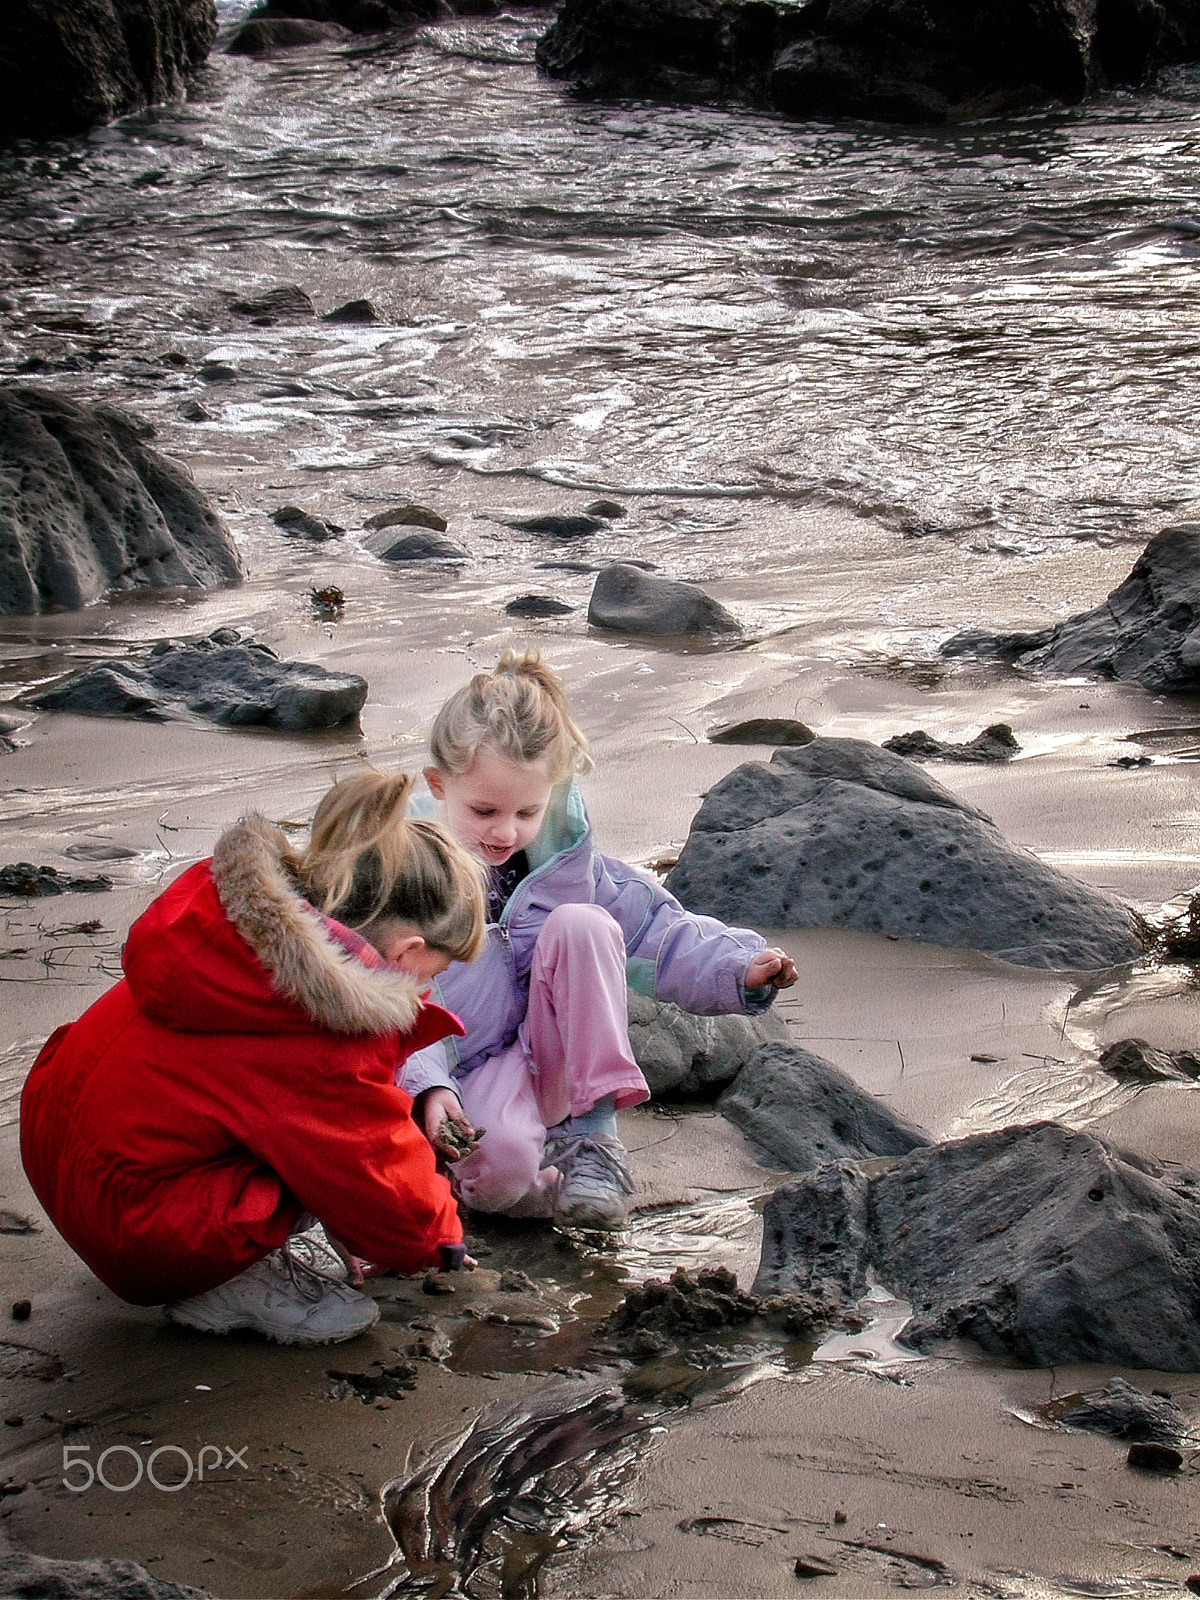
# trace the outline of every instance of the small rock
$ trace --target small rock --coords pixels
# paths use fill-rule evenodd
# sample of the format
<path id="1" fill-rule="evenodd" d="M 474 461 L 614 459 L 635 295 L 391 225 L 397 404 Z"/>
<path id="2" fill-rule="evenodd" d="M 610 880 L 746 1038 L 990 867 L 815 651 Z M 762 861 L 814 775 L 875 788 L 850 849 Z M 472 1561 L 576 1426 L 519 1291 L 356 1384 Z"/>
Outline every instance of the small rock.
<path id="1" fill-rule="evenodd" d="M 614 500 L 602 498 L 592 502 L 584 507 L 585 515 L 602 519 L 607 521 L 620 519 L 627 514 L 624 506 Z"/>
<path id="2" fill-rule="evenodd" d="M 180 414 L 184 420 L 200 423 L 213 420 L 213 413 L 199 401 L 191 400 L 183 404 L 180 408 Z"/>
<path id="3" fill-rule="evenodd" d="M 1082 1397 L 1082 1401 L 1065 1410 L 1057 1409 L 1056 1419 L 1070 1426 L 1108 1434 L 1112 1437 L 1173 1447 L 1187 1431 L 1187 1422 L 1183 1412 L 1170 1398 L 1148 1396 L 1120 1377 L 1115 1375 L 1100 1392 Z"/>
<path id="4" fill-rule="evenodd" d="M 88 878 L 71 876 L 49 866 L 36 866 L 27 862 L 19 862 L 0 868 L 0 894 L 31 898 L 55 896 L 70 892 L 101 892 L 112 889 L 112 880 L 104 875 Z"/>
<path id="5" fill-rule="evenodd" d="M 966 763 L 1000 762 L 1008 760 L 1021 748 L 1008 724 L 998 723 L 989 726 L 972 741 L 957 744 L 938 741 L 922 730 L 897 735 L 883 742 L 882 748 L 909 759 L 935 759 Z"/>
<path id="6" fill-rule="evenodd" d="M 1183 1456 L 1178 1449 L 1160 1444 L 1139 1442 L 1130 1445 L 1126 1460 L 1129 1466 L 1141 1470 L 1159 1473 L 1173 1473 L 1179 1471 L 1183 1464 Z"/>
<path id="7" fill-rule="evenodd" d="M 447 1280 L 446 1276 L 435 1269 L 432 1269 L 426 1273 L 422 1286 L 424 1293 L 435 1296 L 448 1296 L 456 1293 L 455 1286 Z"/>
<path id="8" fill-rule="evenodd" d="M 807 1579 L 837 1575 L 838 1569 L 830 1564 L 812 1556 L 801 1556 L 796 1559 L 794 1570 L 796 1577 Z"/>
<path id="9" fill-rule="evenodd" d="M 523 1270 L 512 1268 L 507 1268 L 501 1274 L 498 1286 L 501 1292 L 538 1294 L 537 1285 Z"/>
<path id="10" fill-rule="evenodd" d="M 835 1524 L 840 1525 L 846 1524 L 848 1517 L 846 1511 L 840 1508 L 835 1510 L 833 1519 Z"/>
<path id="11" fill-rule="evenodd" d="M 727 610 L 701 590 L 683 582 L 651 576 L 632 562 L 614 564 L 602 570 L 595 581 L 587 619 L 594 626 L 622 633 L 681 637 L 691 635 L 728 635 L 741 633 L 740 626 Z"/>
<path id="12" fill-rule="evenodd" d="M 322 316 L 322 321 L 338 324 L 371 324 L 379 321 L 379 313 L 370 299 L 360 298 L 349 301 Z"/>
<path id="13" fill-rule="evenodd" d="M 393 507 L 373 515 L 365 521 L 364 527 L 378 532 L 394 526 L 418 526 L 445 533 L 448 521 L 434 509 L 420 504 L 411 503 Z"/>
<path id="14" fill-rule="evenodd" d="M 1104 1050 L 1099 1057 L 1100 1067 L 1116 1076 L 1145 1082 L 1160 1081 L 1195 1081 L 1200 1078 L 1200 1057 L 1189 1051 L 1174 1052 L 1149 1046 L 1146 1041 L 1139 1039 L 1126 1039 L 1113 1044 Z"/>
<path id="15" fill-rule="evenodd" d="M 292 504 L 278 509 L 271 515 L 271 520 L 289 536 L 303 538 L 312 542 L 324 542 L 345 532 L 339 525 L 328 522 Z"/>
<path id="16" fill-rule="evenodd" d="M 396 537 L 389 528 L 372 535 L 364 541 L 365 548 L 380 559 L 395 563 L 424 562 L 460 563 L 470 560 L 469 552 L 443 535 L 432 530 Z"/>
<path id="17" fill-rule="evenodd" d="M 1110 765 L 1117 768 L 1126 769 L 1142 768 L 1154 765 L 1153 759 L 1150 755 L 1144 753 L 1137 755 L 1125 755 L 1116 758 Z"/>
<path id="18" fill-rule="evenodd" d="M 164 353 L 160 359 L 166 365 L 178 369 L 187 368 L 188 360 L 184 354 L 178 351 L 171 350 Z"/>
<path id="19" fill-rule="evenodd" d="M 562 538 L 581 537 L 601 531 L 606 527 L 606 522 L 600 517 L 583 513 L 544 513 L 506 520 L 506 525 L 520 531 Z"/>
<path id="20" fill-rule="evenodd" d="M 333 614 L 341 612 L 344 608 L 345 598 L 343 591 L 335 585 L 329 585 L 319 590 L 314 588 L 310 590 L 310 598 L 315 608 L 324 613 Z"/>
<path id="21" fill-rule="evenodd" d="M 350 673 L 333 673 L 308 662 L 280 662 L 266 646 L 241 641 L 235 629 L 218 629 L 206 639 L 187 644 L 162 640 L 145 660 L 100 663 L 37 698 L 38 708 L 98 716 L 124 716 L 154 722 L 189 714 L 226 726 L 262 726 L 290 732 L 305 732 L 336 726 L 359 715 L 369 690 L 365 679 Z"/>
<path id="22" fill-rule="evenodd" d="M 18 1428 L 23 1426 L 24 1422 L 23 1416 L 18 1414 L 9 1414 L 4 1417 L 4 1424 L 9 1427 Z"/>
<path id="23" fill-rule="evenodd" d="M 507 603 L 504 608 L 506 614 L 514 616 L 530 618 L 541 618 L 571 614 L 576 608 L 567 603 L 550 596 L 535 594 L 527 594 L 515 598 Z"/>
<path id="24" fill-rule="evenodd" d="M 13 1321 L 22 1322 L 29 1320 L 32 1310 L 31 1300 L 23 1299 L 14 1302 L 10 1311 Z"/>
<path id="25" fill-rule="evenodd" d="M 790 719 L 755 718 L 718 727 L 708 733 L 709 743 L 740 745 L 803 746 L 812 742 L 817 737 L 812 729 L 802 722 Z"/>
<path id="26" fill-rule="evenodd" d="M 269 55 L 276 50 L 314 45 L 328 40 L 346 37 L 348 30 L 334 22 L 287 17 L 261 17 L 248 19 L 229 44 L 228 53 L 232 55 L 260 56 Z"/>
<path id="27" fill-rule="evenodd" d="M 199 375 L 202 381 L 210 385 L 228 384 L 237 381 L 239 375 L 236 369 L 227 363 L 216 361 L 204 361 L 199 370 Z"/>
<path id="28" fill-rule="evenodd" d="M 1184 1581 L 1184 1585 L 1191 1593 L 1200 1595 L 1200 1573 L 1196 1573 L 1188 1576 Z"/>
<path id="29" fill-rule="evenodd" d="M 296 285 L 276 287 L 258 296 L 236 299 L 230 302 L 230 309 L 237 313 L 251 318 L 268 317 L 274 320 L 287 317 L 312 318 L 315 314 L 315 308 L 309 295 Z"/>

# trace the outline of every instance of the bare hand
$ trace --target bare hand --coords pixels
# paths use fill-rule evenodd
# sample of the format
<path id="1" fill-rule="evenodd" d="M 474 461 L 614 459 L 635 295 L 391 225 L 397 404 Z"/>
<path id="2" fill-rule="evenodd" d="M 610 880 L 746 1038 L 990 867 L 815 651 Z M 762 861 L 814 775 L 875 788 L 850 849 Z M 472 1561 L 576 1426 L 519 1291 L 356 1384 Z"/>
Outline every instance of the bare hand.
<path id="1" fill-rule="evenodd" d="M 467 1118 L 460 1100 L 452 1089 L 436 1088 L 426 1094 L 420 1114 L 426 1136 L 438 1155 L 452 1163 L 460 1159 L 476 1145 L 481 1132 L 474 1129 Z"/>
<path id="2" fill-rule="evenodd" d="M 798 972 L 794 962 L 786 952 L 777 948 L 767 948 L 756 953 L 746 971 L 744 985 L 746 989 L 758 989 L 768 985 L 777 990 L 789 987 L 798 981 Z"/>

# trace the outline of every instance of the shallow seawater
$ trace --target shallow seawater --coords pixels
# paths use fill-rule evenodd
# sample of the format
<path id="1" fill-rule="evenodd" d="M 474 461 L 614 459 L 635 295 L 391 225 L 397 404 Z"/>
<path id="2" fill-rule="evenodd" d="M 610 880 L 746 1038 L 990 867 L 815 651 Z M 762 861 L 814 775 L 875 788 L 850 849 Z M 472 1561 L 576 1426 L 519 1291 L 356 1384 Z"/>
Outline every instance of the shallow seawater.
<path id="1" fill-rule="evenodd" d="M 1032 556 L 1062 538 L 1139 543 L 1196 494 L 1199 428 L 1191 374 L 1200 332 L 1194 277 L 1200 253 L 1200 73 L 1173 72 L 1151 93 L 941 130 L 808 122 L 704 108 L 588 103 L 535 70 L 532 51 L 550 13 L 535 10 L 424 29 L 411 43 L 371 40 L 281 53 L 265 63 L 215 53 L 184 107 L 153 110 L 81 138 L 0 150 L 0 371 L 117 397 L 161 425 L 171 449 L 301 474 L 316 495 L 370 495 L 372 479 L 404 467 L 460 485 L 474 474 L 515 513 L 547 487 L 618 494 L 633 510 L 594 546 L 612 552 L 665 553 L 690 573 L 743 569 L 805 537 L 795 513 L 810 505 L 841 505 L 916 540 L 944 537 L 980 553 Z M 257 327 L 230 302 L 281 283 L 304 287 L 321 313 L 360 295 L 376 302 L 381 321 L 368 327 L 285 319 Z M 477 531 L 501 561 L 513 537 L 491 520 Z M 200 398 L 212 420 L 184 424 L 178 407 Z"/>

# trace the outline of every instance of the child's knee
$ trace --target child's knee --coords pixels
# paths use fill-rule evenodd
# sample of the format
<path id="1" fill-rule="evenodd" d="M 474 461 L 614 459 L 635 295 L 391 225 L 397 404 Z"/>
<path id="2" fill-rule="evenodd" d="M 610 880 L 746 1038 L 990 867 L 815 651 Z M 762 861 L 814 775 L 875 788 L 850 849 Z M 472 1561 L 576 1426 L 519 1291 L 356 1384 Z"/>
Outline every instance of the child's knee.
<path id="1" fill-rule="evenodd" d="M 501 1134 L 485 1136 L 478 1149 L 461 1163 L 455 1174 L 455 1191 L 465 1204 L 474 1209 L 486 1212 L 504 1212 L 519 1202 L 537 1182 L 540 1169 L 541 1149 L 524 1140 L 506 1138 Z"/>
<path id="2" fill-rule="evenodd" d="M 583 943 L 590 944 L 619 942 L 623 952 L 624 942 L 619 925 L 606 909 L 591 903 L 576 904 L 568 903 L 554 907 L 547 916 L 538 940 L 539 946 L 547 939 L 555 943 L 578 944 Z"/>

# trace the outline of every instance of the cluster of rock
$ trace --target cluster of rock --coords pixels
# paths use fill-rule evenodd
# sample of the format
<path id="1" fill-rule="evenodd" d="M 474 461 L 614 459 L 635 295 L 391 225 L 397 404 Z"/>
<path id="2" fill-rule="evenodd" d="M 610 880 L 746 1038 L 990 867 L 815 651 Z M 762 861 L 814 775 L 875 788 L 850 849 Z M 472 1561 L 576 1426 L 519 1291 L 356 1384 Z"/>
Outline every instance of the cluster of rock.
<path id="1" fill-rule="evenodd" d="M 1004 762 L 1020 751 L 1020 746 L 1010 725 L 997 722 L 987 727 L 972 740 L 959 743 L 940 741 L 921 729 L 893 736 L 883 742 L 882 748 L 910 759 L 921 760 L 939 760 L 971 764 Z"/>
<path id="2" fill-rule="evenodd" d="M 0 36 L 0 136 L 50 136 L 75 133 L 147 105 L 182 97 L 188 75 L 204 63 L 217 32 L 215 0 L 110 0 L 84 5 L 78 0 L 6 0 Z"/>
<path id="3" fill-rule="evenodd" d="M 1005 660 L 1025 670 L 1069 676 L 1084 674 L 1140 683 L 1155 692 L 1194 693 L 1200 690 L 1200 524 L 1190 523 L 1164 529 L 1150 541 L 1124 581 L 1097 608 L 1042 631 L 1000 633 L 970 630 L 957 634 L 941 647 L 946 657 L 970 656 Z"/>
<path id="4" fill-rule="evenodd" d="M 227 526 L 183 469 L 150 446 L 153 428 L 105 404 L 89 408 L 65 396 L 26 385 L 0 386 L 0 614 L 34 614 L 49 608 L 77 608 L 99 599 L 106 591 L 144 586 L 193 588 L 240 582 L 245 570 Z"/>
<path id="5" fill-rule="evenodd" d="M 968 1337 L 988 1351 L 1038 1366 L 1072 1362 L 1106 1362 L 1138 1368 L 1193 1372 L 1200 1361 L 1200 1174 L 1183 1168 L 1164 1168 L 1117 1150 L 1100 1137 L 1042 1122 L 917 1149 L 874 1174 L 850 1161 L 830 1162 L 774 1191 L 764 1213 L 764 1241 L 754 1292 L 761 1295 L 803 1293 L 856 1300 L 874 1279 L 912 1302 L 913 1312 L 902 1338 L 920 1350 L 948 1337 Z"/>
<path id="6" fill-rule="evenodd" d="M 145 659 L 99 663 L 40 695 L 32 703 L 39 709 L 95 716 L 115 716 L 155 722 L 190 715 L 225 726 L 256 726 L 291 732 L 304 732 L 334 727 L 358 716 L 369 692 L 366 680 L 352 673 L 332 673 L 312 663 L 280 661 L 266 645 L 243 641 L 236 630 L 225 628 L 195 642 L 159 641 Z"/>
<path id="7" fill-rule="evenodd" d="M 540 67 L 594 94 L 738 104 L 773 109 L 792 116 L 849 116 L 932 123 L 1000 114 L 1050 99 L 1072 102 L 1105 85 L 1141 85 L 1165 62 L 1193 59 L 1200 53 L 1200 15 L 1190 0 L 1112 0 L 1097 6 L 1082 0 L 991 0 L 967 7 L 953 0 L 656 0 L 565 0 L 555 22 L 537 47 Z"/>
<path id="8" fill-rule="evenodd" d="M 1006 841 L 988 818 L 963 802 L 910 761 L 863 741 L 820 737 L 801 747 L 777 749 L 768 763 L 742 764 L 709 790 L 666 885 L 689 909 L 735 923 L 761 927 L 845 927 L 947 946 L 983 950 L 1020 965 L 1091 971 L 1136 958 L 1146 946 L 1140 919 L 1115 897 L 1068 877 Z"/>

